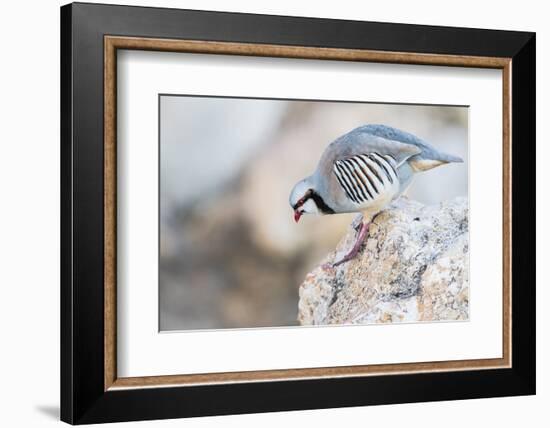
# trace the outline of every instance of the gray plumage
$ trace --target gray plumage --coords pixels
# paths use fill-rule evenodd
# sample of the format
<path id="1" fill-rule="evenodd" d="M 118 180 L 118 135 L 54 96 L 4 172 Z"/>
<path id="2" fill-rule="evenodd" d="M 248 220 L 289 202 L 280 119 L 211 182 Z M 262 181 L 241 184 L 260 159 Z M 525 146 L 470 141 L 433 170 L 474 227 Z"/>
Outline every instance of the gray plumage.
<path id="1" fill-rule="evenodd" d="M 290 195 L 290 203 L 295 211 L 295 219 L 298 220 L 303 213 L 313 213 L 326 214 L 352 212 L 362 212 L 372 216 L 381 210 L 404 191 L 410 183 L 414 174 L 450 162 L 462 162 L 462 158 L 441 152 L 414 135 L 385 125 L 366 125 L 357 128 L 333 141 L 325 150 L 314 173 L 297 184 Z"/>
<path id="2" fill-rule="evenodd" d="M 422 153 L 413 157 L 413 161 L 416 158 L 438 160 L 448 163 L 449 162 L 463 162 L 463 160 L 459 157 L 443 153 L 438 151 L 427 143 L 414 135 L 385 125 L 366 125 L 355 129 L 346 135 L 351 137 L 356 133 L 364 133 L 390 140 L 396 141 L 407 144 L 413 145 L 421 149 Z"/>

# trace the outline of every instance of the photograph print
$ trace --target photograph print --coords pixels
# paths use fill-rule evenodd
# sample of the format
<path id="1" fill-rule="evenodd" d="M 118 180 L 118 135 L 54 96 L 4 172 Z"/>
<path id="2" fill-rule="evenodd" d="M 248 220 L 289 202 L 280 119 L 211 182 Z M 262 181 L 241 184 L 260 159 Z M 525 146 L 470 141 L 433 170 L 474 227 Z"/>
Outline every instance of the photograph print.
<path id="1" fill-rule="evenodd" d="M 469 320 L 468 106 L 389 104 L 359 102 L 244 98 L 167 94 L 159 94 L 159 152 L 160 158 L 159 331 L 315 326 L 362 325 L 385 323 L 460 322 Z"/>

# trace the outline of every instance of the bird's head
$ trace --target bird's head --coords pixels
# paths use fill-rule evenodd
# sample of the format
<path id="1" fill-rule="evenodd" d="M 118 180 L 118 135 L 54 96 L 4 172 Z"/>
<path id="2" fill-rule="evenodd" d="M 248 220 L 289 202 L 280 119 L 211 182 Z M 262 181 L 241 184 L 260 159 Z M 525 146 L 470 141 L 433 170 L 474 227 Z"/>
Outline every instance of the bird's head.
<path id="1" fill-rule="evenodd" d="M 309 177 L 295 184 L 289 198 L 289 202 L 294 212 L 294 219 L 297 223 L 303 214 L 319 214 L 320 212 L 315 200 L 316 193 Z"/>

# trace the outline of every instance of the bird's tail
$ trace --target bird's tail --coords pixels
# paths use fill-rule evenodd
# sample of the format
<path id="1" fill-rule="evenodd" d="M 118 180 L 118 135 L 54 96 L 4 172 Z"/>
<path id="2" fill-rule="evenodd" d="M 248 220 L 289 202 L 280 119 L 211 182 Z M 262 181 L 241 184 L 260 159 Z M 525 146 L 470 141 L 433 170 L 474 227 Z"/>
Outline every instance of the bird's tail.
<path id="1" fill-rule="evenodd" d="M 450 163 L 452 162 L 456 163 L 460 163 L 464 162 L 462 158 L 461 157 L 449 154 L 442 153 L 441 155 L 442 155 L 440 160 L 442 160 L 446 163 Z"/>
<path id="2" fill-rule="evenodd" d="M 415 172 L 425 171 L 447 163 L 462 163 L 463 159 L 457 156 L 439 152 L 434 156 L 426 157 L 421 154 L 412 157 L 407 161 Z"/>

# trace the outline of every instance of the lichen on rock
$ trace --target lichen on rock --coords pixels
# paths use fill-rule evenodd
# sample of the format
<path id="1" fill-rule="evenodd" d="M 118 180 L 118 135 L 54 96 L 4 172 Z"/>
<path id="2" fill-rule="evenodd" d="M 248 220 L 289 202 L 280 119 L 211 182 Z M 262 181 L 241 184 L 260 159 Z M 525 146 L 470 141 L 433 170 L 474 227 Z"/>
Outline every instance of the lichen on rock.
<path id="1" fill-rule="evenodd" d="M 468 240 L 468 204 L 466 198 L 458 198 L 433 206 L 426 206 L 401 196 L 376 217 L 370 228 L 364 247 L 355 259 L 331 269 L 322 266 L 338 260 L 353 246 L 357 232 L 351 227 L 332 253 L 307 275 L 299 290 L 298 322 L 302 325 L 357 324 L 434 321 L 467 320 L 469 315 Z"/>

